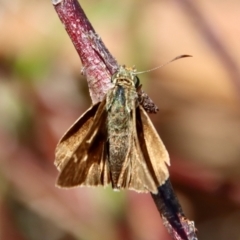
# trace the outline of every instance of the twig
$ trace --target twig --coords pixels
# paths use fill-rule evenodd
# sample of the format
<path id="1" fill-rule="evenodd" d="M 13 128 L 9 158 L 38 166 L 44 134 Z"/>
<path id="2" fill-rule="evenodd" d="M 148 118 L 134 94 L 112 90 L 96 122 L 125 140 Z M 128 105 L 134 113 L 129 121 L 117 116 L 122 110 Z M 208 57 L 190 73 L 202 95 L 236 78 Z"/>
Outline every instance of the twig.
<path id="1" fill-rule="evenodd" d="M 173 238 L 173 239 L 178 240 L 197 240 L 196 231 L 193 221 L 189 221 L 185 216 L 176 196 L 172 187 L 170 180 L 168 179 L 163 185 L 158 188 L 158 194 L 151 194 L 153 199 L 160 214 L 162 216 L 163 222 L 168 231 Z"/>
<path id="2" fill-rule="evenodd" d="M 111 75 L 118 69 L 118 65 L 116 61 L 109 52 L 105 46 L 101 39 L 96 33 L 91 24 L 88 20 L 85 14 L 78 1 L 74 0 L 64 0 L 62 1 L 53 1 L 54 6 L 57 13 L 74 45 L 75 48 L 79 55 L 83 65 L 82 74 L 86 76 L 89 88 L 90 94 L 93 104 L 103 100 L 104 97 L 107 92 L 112 86 L 111 79 Z"/>

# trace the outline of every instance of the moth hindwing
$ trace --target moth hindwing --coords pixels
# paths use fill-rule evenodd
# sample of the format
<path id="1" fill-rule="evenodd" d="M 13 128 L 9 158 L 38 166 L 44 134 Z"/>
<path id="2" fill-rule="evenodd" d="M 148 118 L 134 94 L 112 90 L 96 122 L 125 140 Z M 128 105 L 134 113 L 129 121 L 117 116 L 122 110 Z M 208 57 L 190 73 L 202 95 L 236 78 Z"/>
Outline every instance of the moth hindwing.
<path id="1" fill-rule="evenodd" d="M 102 102 L 92 106 L 75 122 L 65 134 L 57 145 L 56 152 L 55 164 L 60 172 L 57 182 L 57 186 L 66 188 L 78 186 L 95 186 L 100 185 L 107 186 L 110 182 L 114 189 L 130 189 L 139 192 L 148 192 L 157 193 L 157 188 L 161 185 L 168 179 L 169 175 L 166 164 L 170 165 L 168 153 L 146 112 L 140 104 L 137 89 L 139 84 L 139 80 L 134 70 L 121 66 L 119 70 L 113 75 L 112 80 L 114 87 L 108 91 L 105 98 Z"/>

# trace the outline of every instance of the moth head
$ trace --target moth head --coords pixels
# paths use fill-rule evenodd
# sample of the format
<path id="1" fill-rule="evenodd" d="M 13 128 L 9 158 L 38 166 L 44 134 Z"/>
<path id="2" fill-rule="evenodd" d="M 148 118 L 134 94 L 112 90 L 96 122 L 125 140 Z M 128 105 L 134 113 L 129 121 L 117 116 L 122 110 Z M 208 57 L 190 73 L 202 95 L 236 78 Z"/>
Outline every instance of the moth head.
<path id="1" fill-rule="evenodd" d="M 139 86 L 140 82 L 138 77 L 137 76 L 137 72 L 135 68 L 136 67 L 130 68 L 129 68 L 124 65 L 120 66 L 116 73 L 112 76 L 112 81 L 114 84 L 121 85 L 131 86 L 136 88 Z"/>
<path id="2" fill-rule="evenodd" d="M 119 68 L 116 73 L 114 73 L 111 80 L 113 84 L 124 86 L 133 87 L 138 88 L 140 85 L 140 83 L 139 79 L 137 75 L 149 72 L 154 71 L 174 61 L 179 59 L 193 56 L 185 54 L 184 55 L 180 55 L 174 58 L 166 63 L 146 71 L 137 72 L 134 66 L 131 68 L 129 68 L 124 65 L 120 65 Z"/>

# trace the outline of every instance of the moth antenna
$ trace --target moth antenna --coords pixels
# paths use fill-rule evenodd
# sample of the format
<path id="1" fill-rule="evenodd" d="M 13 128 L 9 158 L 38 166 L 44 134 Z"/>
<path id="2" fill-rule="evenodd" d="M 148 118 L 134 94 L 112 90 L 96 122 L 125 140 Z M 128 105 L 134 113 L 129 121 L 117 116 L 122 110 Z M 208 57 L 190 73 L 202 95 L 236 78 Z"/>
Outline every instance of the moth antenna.
<path id="1" fill-rule="evenodd" d="M 168 62 L 156 67 L 149 70 L 139 72 L 135 72 L 136 75 L 145 73 L 153 71 L 165 66 L 174 61 L 180 59 L 188 57 L 192 57 L 192 55 L 183 54 L 185 55 L 180 55 L 176 57 L 169 61 Z"/>

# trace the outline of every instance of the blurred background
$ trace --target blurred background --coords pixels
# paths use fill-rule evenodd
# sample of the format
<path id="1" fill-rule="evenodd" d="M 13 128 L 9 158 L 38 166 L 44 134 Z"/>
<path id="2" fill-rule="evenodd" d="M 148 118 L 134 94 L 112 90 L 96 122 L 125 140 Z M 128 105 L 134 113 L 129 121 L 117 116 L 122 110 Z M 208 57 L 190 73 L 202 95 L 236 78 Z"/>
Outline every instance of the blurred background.
<path id="1" fill-rule="evenodd" d="M 120 1 L 106 0 L 82 0 L 80 2 L 88 17 L 110 51 L 116 58 L 120 64 L 133 65 L 140 71 L 146 70 L 164 63 L 180 54 L 192 54 L 193 58 L 182 59 L 155 71 L 140 75 L 144 89 L 159 107 L 160 111 L 151 117 L 171 156 L 171 164 L 170 171 L 172 184 L 187 217 L 196 223 L 200 240 L 240 240 L 240 104 L 240 13 L 240 2 L 235 0 L 210 1 L 204 0 L 191 1 L 181 0 L 124 0 Z M 55 187 L 55 181 L 58 174 L 53 164 L 55 147 L 60 137 L 67 129 L 91 104 L 86 81 L 80 74 L 81 62 L 50 1 L 24 0 L 0 0 L 0 191 L 0 240 L 7 240 L 129 240 L 145 240 L 170 239 L 164 227 L 150 195 L 128 191 L 114 192 L 110 189 L 96 188 L 77 188 L 69 190 L 62 190 Z"/>

